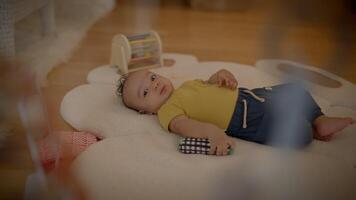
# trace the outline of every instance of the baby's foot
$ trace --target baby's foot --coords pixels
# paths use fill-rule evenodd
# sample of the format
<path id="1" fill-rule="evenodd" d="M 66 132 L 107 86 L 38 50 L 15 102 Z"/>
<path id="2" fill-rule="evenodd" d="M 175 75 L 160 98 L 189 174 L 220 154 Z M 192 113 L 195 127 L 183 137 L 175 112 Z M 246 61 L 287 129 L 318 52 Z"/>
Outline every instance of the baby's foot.
<path id="1" fill-rule="evenodd" d="M 328 141 L 331 139 L 336 132 L 340 131 L 350 125 L 356 123 L 356 120 L 353 119 L 349 117 L 345 118 L 333 117 L 321 116 L 317 118 L 316 118 L 313 123 L 315 129 L 314 134 L 314 138 L 319 140 Z"/>

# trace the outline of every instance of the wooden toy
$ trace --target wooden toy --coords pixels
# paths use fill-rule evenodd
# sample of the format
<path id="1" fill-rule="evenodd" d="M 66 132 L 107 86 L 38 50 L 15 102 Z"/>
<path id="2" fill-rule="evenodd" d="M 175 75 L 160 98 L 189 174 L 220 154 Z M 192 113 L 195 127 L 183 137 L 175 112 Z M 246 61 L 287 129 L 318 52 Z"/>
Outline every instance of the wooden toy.
<path id="1" fill-rule="evenodd" d="M 149 32 L 126 36 L 122 34 L 115 35 L 112 41 L 111 57 L 110 62 L 110 66 L 118 68 L 118 74 L 125 74 L 129 72 L 144 69 L 154 68 L 162 66 L 162 47 L 160 38 L 156 31 L 151 31 Z"/>

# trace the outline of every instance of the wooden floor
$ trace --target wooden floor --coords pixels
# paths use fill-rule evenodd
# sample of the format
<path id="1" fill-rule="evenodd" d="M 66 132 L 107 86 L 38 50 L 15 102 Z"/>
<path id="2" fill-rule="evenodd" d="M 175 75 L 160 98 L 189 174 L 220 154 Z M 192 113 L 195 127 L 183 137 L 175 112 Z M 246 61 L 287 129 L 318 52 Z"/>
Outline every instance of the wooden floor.
<path id="1" fill-rule="evenodd" d="M 344 28 L 337 27 L 333 16 L 339 17 L 341 13 L 337 12 L 333 15 L 325 15 L 321 14 L 316 18 L 304 16 L 304 20 L 293 18 L 292 12 L 283 12 L 290 15 L 281 15 L 277 8 L 282 6 L 272 6 L 259 0 L 260 4 L 247 4 L 242 7 L 238 7 L 238 11 L 221 11 L 192 9 L 183 2 L 163 0 L 158 6 L 138 6 L 128 1 L 118 1 L 117 7 L 93 25 L 71 57 L 66 63 L 62 63 L 48 74 L 48 86 L 43 88 L 48 106 L 50 125 L 54 131 L 73 130 L 61 117 L 59 111 L 60 104 L 65 94 L 78 85 L 86 83 L 86 75 L 92 68 L 109 63 L 111 39 L 117 33 L 129 34 L 152 29 L 156 30 L 161 36 L 164 52 L 172 52 L 192 54 L 202 61 L 229 61 L 252 65 L 259 59 L 268 58 L 283 58 L 298 61 L 328 70 L 356 84 L 356 42 L 355 15 L 347 16 L 348 22 Z M 21 168 L 23 173 L 28 174 L 32 167 L 28 166 Z M 30 162 L 27 157 L 21 160 L 26 163 Z M 19 163 L 12 161 L 14 166 Z M 341 37 L 337 34 L 341 32 Z"/>

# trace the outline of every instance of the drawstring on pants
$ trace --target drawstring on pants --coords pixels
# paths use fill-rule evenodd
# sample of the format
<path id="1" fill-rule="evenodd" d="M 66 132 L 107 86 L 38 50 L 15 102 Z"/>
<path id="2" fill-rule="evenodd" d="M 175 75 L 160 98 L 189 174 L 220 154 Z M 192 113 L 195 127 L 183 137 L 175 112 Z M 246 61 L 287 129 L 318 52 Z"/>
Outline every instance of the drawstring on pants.
<path id="1" fill-rule="evenodd" d="M 247 101 L 248 100 L 244 99 L 242 101 L 244 105 L 242 106 L 244 106 L 243 117 L 243 126 L 242 126 L 244 129 L 247 128 L 248 124 L 247 126 L 247 116 L 248 108 Z M 247 90 L 242 90 L 242 92 L 249 94 L 254 98 L 259 101 L 263 103 L 264 101 L 265 103 L 265 99 L 261 97 L 259 97 L 250 90 L 249 90 L 245 89 Z M 272 90 L 272 88 L 270 87 L 265 87 L 265 90 Z"/>
<path id="2" fill-rule="evenodd" d="M 243 128 L 247 128 L 247 103 L 246 99 L 241 100 L 243 101 L 244 105 L 243 120 Z"/>

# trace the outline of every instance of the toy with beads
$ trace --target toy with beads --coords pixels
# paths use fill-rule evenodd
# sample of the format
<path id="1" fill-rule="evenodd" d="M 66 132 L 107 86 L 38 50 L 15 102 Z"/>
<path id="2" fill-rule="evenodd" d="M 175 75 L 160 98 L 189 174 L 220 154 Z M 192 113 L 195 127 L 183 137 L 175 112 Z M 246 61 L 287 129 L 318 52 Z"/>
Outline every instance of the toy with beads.
<path id="1" fill-rule="evenodd" d="M 129 72 L 134 71 L 141 69 L 146 69 L 158 67 L 162 67 L 162 47 L 160 38 L 158 34 L 154 31 L 149 32 L 126 36 L 122 34 L 115 35 L 112 41 L 111 57 L 110 62 L 110 66 L 118 68 L 118 74 L 125 74 Z"/>

